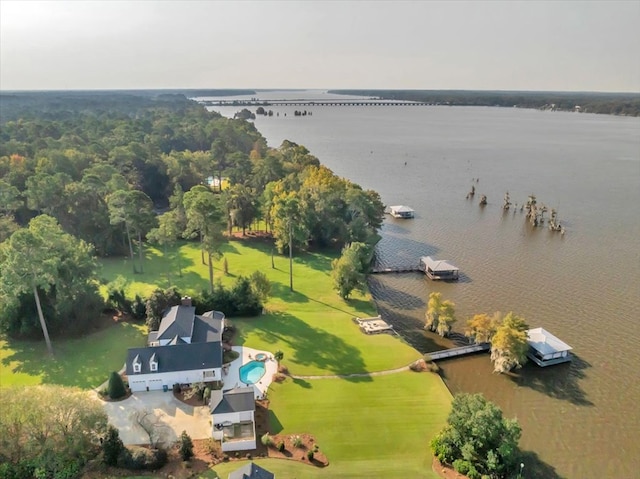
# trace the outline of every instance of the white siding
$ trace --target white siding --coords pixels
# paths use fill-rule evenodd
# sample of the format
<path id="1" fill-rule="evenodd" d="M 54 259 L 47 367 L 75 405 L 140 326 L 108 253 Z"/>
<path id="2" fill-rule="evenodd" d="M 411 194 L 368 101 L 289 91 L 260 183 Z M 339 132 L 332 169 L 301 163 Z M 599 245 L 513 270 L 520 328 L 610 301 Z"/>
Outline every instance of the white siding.
<path id="1" fill-rule="evenodd" d="M 170 390 L 175 383 L 183 384 L 184 383 L 195 383 L 203 381 L 205 371 L 211 371 L 211 369 L 199 370 L 167 372 L 163 373 L 141 374 L 133 374 L 128 377 L 129 382 L 129 386 L 132 392 L 146 391 L 147 387 L 151 390 L 160 390 L 166 385 Z M 208 380 L 221 380 L 221 368 L 214 368 L 214 377 Z"/>

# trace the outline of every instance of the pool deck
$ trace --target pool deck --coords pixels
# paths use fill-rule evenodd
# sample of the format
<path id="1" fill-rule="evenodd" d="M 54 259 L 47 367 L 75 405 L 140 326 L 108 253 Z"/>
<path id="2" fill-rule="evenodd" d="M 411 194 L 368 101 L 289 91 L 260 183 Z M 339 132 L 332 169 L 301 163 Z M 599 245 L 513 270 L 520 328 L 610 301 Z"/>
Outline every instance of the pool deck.
<path id="1" fill-rule="evenodd" d="M 226 375 L 223 371 L 223 377 L 224 383 L 223 390 L 229 390 L 238 387 L 253 386 L 254 390 L 254 397 L 257 399 L 263 398 L 272 380 L 273 376 L 277 371 L 277 362 L 274 358 L 271 352 L 259 350 L 242 346 L 233 346 L 232 349 L 239 353 L 239 357 L 230 363 Z M 254 361 L 257 353 L 265 353 L 268 359 L 264 361 L 265 369 L 265 373 L 258 383 L 249 386 L 240 380 L 239 370 L 241 366 L 249 362 Z"/>

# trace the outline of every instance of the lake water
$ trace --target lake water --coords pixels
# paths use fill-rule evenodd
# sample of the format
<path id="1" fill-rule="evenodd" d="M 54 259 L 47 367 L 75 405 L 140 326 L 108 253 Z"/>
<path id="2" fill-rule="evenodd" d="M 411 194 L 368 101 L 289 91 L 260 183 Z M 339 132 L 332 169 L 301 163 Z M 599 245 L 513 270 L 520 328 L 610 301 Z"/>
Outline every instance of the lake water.
<path id="1" fill-rule="evenodd" d="M 387 266 L 414 265 L 423 254 L 451 260 L 462 272 L 458 283 L 433 283 L 418 273 L 373 276 L 369 284 L 380 310 L 421 353 L 436 350 L 452 344 L 421 330 L 428 296 L 432 290 L 455 302 L 459 320 L 454 329 L 462 332 L 465 319 L 479 312 L 512 311 L 524 317 L 532 327 L 543 327 L 574 347 L 574 362 L 543 369 L 531 364 L 511 375 L 494 375 L 488 354 L 442 362 L 445 380 L 451 392 L 480 392 L 501 406 L 508 417 L 517 417 L 523 429 L 521 447 L 527 452 L 524 477 L 609 478 L 640 478 L 640 328 L 640 119 L 596 115 L 478 107 L 270 107 L 281 116 L 258 117 L 255 124 L 273 147 L 287 139 L 302 144 L 337 174 L 379 192 L 386 205 L 405 204 L 417 210 L 415 220 L 386 219 L 376 261 Z M 557 209 L 567 234 L 531 227 L 519 209 L 502 212 L 502 199 L 506 190 L 519 206 L 533 193 L 540 203 Z M 259 92 L 261 98 L 329 98 L 322 92 Z M 312 111 L 312 116 L 294 117 L 294 109 Z M 215 108 L 230 117 L 239 107 Z M 473 182 L 477 190 L 473 201 L 465 198 Z M 478 206 L 480 194 L 488 195 L 487 207 Z"/>

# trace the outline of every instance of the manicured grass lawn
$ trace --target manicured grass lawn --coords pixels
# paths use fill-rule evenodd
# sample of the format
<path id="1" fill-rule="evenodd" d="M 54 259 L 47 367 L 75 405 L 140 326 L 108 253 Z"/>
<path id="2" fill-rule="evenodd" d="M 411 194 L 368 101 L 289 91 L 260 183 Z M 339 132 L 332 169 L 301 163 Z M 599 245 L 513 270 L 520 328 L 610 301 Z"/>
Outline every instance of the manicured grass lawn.
<path id="1" fill-rule="evenodd" d="M 0 387 L 42 384 L 55 384 L 85 388 L 97 387 L 107 380 L 110 372 L 120 370 L 124 363 L 127 348 L 145 345 L 144 326 L 127 323 L 120 323 L 79 339 L 52 340 L 55 356 L 53 360 L 49 358 L 44 341 L 20 341 L 0 339 Z"/>
<path id="2" fill-rule="evenodd" d="M 271 267 L 271 245 L 257 241 L 232 241 L 224 245 L 223 250 L 229 266 L 229 275 L 223 275 L 222 260 L 215 261 L 215 279 L 229 286 L 241 275 L 248 276 L 257 270 L 263 271 L 272 283 L 272 297 L 267 305 L 268 314 L 254 318 L 230 320 L 240 329 L 234 343 L 274 352 L 279 349 L 285 353 L 284 362 L 295 375 L 346 374 L 395 368 L 406 365 L 421 355 L 397 338 L 386 334 L 369 336 L 362 334 L 352 320 L 354 316 L 364 317 L 377 314 L 369 295 L 356 295 L 348 301 L 343 301 L 331 287 L 330 273 L 333 256 L 325 253 L 308 253 L 294 259 L 294 293 L 289 290 L 289 268 L 288 257 L 275 255 L 275 269 Z M 110 282 L 120 275 L 128 280 L 127 294 L 147 295 L 159 284 L 166 288 L 166 264 L 160 251 L 149 249 L 144 274 L 132 275 L 127 259 L 103 260 L 102 277 Z M 208 287 L 208 267 L 201 264 L 200 251 L 197 244 L 187 243 L 180 247 L 181 263 L 185 268 L 183 277 L 171 275 L 181 293 L 194 294 Z"/>
<path id="3" fill-rule="evenodd" d="M 308 432 L 314 434 L 320 447 L 329 458 L 330 466 L 325 469 L 318 469 L 302 464 L 294 464 L 281 460 L 260 461 L 260 464 L 275 473 L 277 477 L 342 478 L 370 477 L 399 478 L 437 478 L 431 470 L 432 456 L 429 449 L 429 440 L 444 426 L 449 409 L 450 394 L 439 377 L 430 373 L 405 372 L 390 375 L 356 379 L 288 380 L 282 384 L 274 384 L 269 394 L 272 413 L 271 432 L 288 434 Z M 239 464 L 224 464 L 214 468 L 220 478 L 226 478 L 229 471 L 238 468 Z"/>

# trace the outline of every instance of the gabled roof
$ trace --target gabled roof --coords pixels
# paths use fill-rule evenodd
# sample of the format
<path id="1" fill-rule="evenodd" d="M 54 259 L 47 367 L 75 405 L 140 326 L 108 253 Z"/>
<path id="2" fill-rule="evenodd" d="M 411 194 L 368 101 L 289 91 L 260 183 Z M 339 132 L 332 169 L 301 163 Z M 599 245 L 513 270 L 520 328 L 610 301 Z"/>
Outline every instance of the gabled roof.
<path id="1" fill-rule="evenodd" d="M 274 474 L 259 466 L 252 462 L 251 462 L 234 471 L 229 474 L 228 479 L 276 479 Z"/>
<path id="2" fill-rule="evenodd" d="M 446 260 L 435 260 L 430 256 L 426 256 L 421 258 L 421 260 L 425 265 L 428 268 L 432 271 L 436 272 L 443 271 L 457 271 L 460 269 L 453 265 Z"/>
<path id="3" fill-rule="evenodd" d="M 141 348 L 130 348 L 127 355 L 126 370 L 127 375 L 158 373 L 177 371 L 183 371 L 220 368 L 222 364 L 222 350 L 220 342 L 204 342 L 192 344 L 182 344 Z M 150 358 L 155 355 L 158 365 L 157 371 L 150 371 Z M 141 365 L 140 373 L 133 373 L 133 364 L 136 358 Z"/>
<path id="4" fill-rule="evenodd" d="M 222 341 L 222 336 L 224 314 L 218 311 L 209 311 L 200 316 L 195 316 L 194 321 L 193 332 L 191 342 L 201 342 Z"/>
<path id="5" fill-rule="evenodd" d="M 177 335 L 166 344 L 168 345 L 187 344 L 189 344 Z"/>
<path id="6" fill-rule="evenodd" d="M 222 414 L 235 412 L 254 411 L 255 409 L 254 391 L 253 387 L 246 387 L 242 388 L 237 388 L 224 392 L 222 399 L 212 411 L 212 414 Z"/>
<path id="7" fill-rule="evenodd" d="M 187 337 L 191 338 L 193 330 L 195 311 L 195 307 L 190 306 L 176 305 L 178 306 L 173 306 L 167 311 L 165 313 L 161 321 L 158 331 L 157 339 L 170 339 L 176 336 L 183 337 Z"/>

